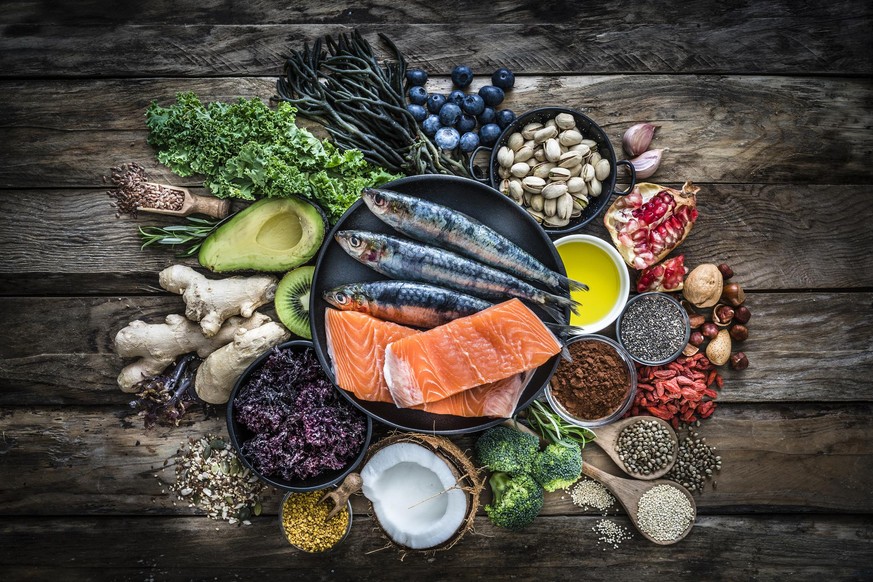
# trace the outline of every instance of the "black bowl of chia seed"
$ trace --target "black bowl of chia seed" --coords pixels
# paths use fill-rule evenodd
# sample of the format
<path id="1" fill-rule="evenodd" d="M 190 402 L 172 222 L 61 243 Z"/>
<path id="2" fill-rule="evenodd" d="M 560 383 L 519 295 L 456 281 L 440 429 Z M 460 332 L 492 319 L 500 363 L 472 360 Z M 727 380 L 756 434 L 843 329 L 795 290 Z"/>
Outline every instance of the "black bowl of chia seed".
<path id="1" fill-rule="evenodd" d="M 630 299 L 616 322 L 616 336 L 620 345 L 624 348 L 634 361 L 644 365 L 661 365 L 669 363 L 679 357 L 688 343 L 691 333 L 689 316 L 680 303 L 668 294 L 659 292 L 646 292 L 638 295 Z"/>

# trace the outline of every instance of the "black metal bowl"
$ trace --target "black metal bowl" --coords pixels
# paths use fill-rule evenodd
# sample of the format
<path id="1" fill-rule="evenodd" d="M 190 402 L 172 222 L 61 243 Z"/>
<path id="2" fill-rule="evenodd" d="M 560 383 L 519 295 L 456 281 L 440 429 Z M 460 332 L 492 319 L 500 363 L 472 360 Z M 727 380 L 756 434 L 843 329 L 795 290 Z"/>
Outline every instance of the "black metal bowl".
<path id="1" fill-rule="evenodd" d="M 492 188 L 498 190 L 501 179 L 498 174 L 499 168 L 497 154 L 501 147 L 505 145 L 511 135 L 522 130 L 525 125 L 535 122 L 544 123 L 561 113 L 568 113 L 574 116 L 577 128 L 584 138 L 596 141 L 599 154 L 610 161 L 611 167 L 609 176 L 602 182 L 603 188 L 599 196 L 590 198 L 588 205 L 577 218 L 571 220 L 567 226 L 559 228 L 548 227 L 540 225 L 550 237 L 555 238 L 576 232 L 593 220 L 604 210 L 613 194 L 624 195 L 632 190 L 636 182 L 635 170 L 629 160 L 617 160 L 614 150 L 604 130 L 587 116 L 572 109 L 557 107 L 544 107 L 526 112 L 520 116 L 503 131 L 492 148 L 483 147 L 477 148 L 470 157 L 471 175 L 477 175 L 472 161 L 480 151 L 490 151 L 486 177 L 476 179 L 482 182 L 489 183 Z M 630 177 L 630 184 L 625 191 L 615 191 L 618 165 L 627 167 Z"/>
<path id="2" fill-rule="evenodd" d="M 486 224 L 531 254 L 552 270 L 566 274 L 563 264 L 554 246 L 533 218 L 512 200 L 486 185 L 464 178 L 436 175 L 425 175 L 405 178 L 386 184 L 385 188 L 439 203 L 460 211 Z M 341 230 L 354 229 L 397 235 L 395 231 L 381 221 L 359 200 L 342 216 L 326 239 L 317 258 L 310 299 L 310 322 L 316 354 L 329 377 L 335 380 L 327 347 L 325 328 L 325 309 L 332 308 L 323 298 L 323 293 L 343 284 L 381 280 L 385 278 L 347 255 L 334 239 L 334 234 Z M 395 428 L 439 434 L 458 434 L 480 431 L 504 420 L 485 417 L 469 418 L 450 415 L 439 415 L 417 410 L 397 407 L 392 403 L 362 401 L 344 390 L 340 390 L 350 402 L 375 419 Z M 524 409 L 547 385 L 558 364 L 560 356 L 555 356 L 536 369 L 521 396 L 516 410 Z M 548 316 L 535 306 L 533 311 L 548 322 Z M 563 315 L 569 319 L 568 308 Z"/>
<path id="3" fill-rule="evenodd" d="M 241 450 L 241 445 L 253 437 L 253 433 L 236 420 L 233 407 L 234 401 L 241 387 L 245 385 L 253 373 L 259 369 L 272 350 L 271 349 L 257 358 L 241 375 L 235 384 L 227 404 L 226 415 L 227 426 L 231 443 L 244 465 L 265 482 L 281 490 L 293 492 L 306 492 L 330 487 L 340 482 L 360 464 L 364 458 L 372 438 L 372 420 L 367 414 L 366 419 L 366 435 L 359 454 L 342 469 L 325 471 L 314 477 L 303 479 L 287 480 L 280 477 L 262 475 L 251 463 Z M 279 345 L 278 349 L 289 349 L 301 351 L 313 348 L 313 342 L 306 340 L 292 340 Z"/>

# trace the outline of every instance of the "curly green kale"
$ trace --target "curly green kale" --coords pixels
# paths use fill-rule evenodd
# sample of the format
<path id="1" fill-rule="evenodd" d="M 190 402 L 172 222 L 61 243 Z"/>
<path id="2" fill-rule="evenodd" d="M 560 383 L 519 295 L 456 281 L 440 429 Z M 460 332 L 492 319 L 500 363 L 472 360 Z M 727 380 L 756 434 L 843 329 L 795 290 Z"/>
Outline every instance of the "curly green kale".
<path id="1" fill-rule="evenodd" d="M 502 472 L 497 472 L 492 475 L 489 481 L 493 495 L 492 503 L 485 506 L 486 513 L 495 525 L 509 529 L 521 529 L 532 523 L 544 505 L 544 490 L 529 474 L 522 474 L 511 476 Z"/>
<path id="2" fill-rule="evenodd" d="M 535 456 L 531 473 L 537 482 L 547 491 L 551 492 L 568 487 L 574 483 L 581 477 L 582 465 L 582 454 L 580 446 L 574 441 L 564 440 L 549 445 Z"/>
<path id="3" fill-rule="evenodd" d="M 535 458 L 539 450 L 539 439 L 533 435 L 521 432 L 505 426 L 496 426 L 483 433 L 475 443 L 476 462 L 485 466 L 492 471 L 496 471 L 514 474 L 530 472 Z"/>
<path id="4" fill-rule="evenodd" d="M 241 98 L 234 103 L 212 102 L 204 105 L 193 92 L 179 93 L 175 104 L 165 108 L 154 102 L 147 109 L 148 142 L 158 150 L 157 159 L 181 177 L 199 173 L 205 177 L 204 184 L 216 197 L 252 200 L 260 198 L 299 195 L 314 201 L 324 209 L 333 224 L 358 197 L 362 188 L 381 184 L 399 177 L 369 164 L 358 150 L 339 151 L 331 142 L 320 140 L 295 123 L 295 109 L 286 103 L 280 103 L 274 111 L 257 98 L 248 100 Z"/>

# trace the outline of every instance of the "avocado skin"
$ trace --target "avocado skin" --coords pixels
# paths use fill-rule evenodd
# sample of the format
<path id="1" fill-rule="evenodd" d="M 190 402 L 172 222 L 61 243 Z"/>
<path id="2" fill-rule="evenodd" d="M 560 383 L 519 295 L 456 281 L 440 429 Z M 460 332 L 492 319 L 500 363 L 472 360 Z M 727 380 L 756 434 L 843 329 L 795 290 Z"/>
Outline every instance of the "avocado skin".
<path id="1" fill-rule="evenodd" d="M 198 256 L 200 264 L 214 272 L 230 272 L 248 270 L 267 272 L 285 272 L 304 264 L 316 255 L 324 239 L 327 224 L 323 214 L 314 204 L 297 197 L 261 199 L 239 212 L 204 240 Z M 297 244 L 288 248 L 270 248 L 258 242 L 258 234 L 269 221 L 272 228 L 281 227 L 281 220 L 288 220 L 288 228 L 301 228 L 301 237 Z"/>

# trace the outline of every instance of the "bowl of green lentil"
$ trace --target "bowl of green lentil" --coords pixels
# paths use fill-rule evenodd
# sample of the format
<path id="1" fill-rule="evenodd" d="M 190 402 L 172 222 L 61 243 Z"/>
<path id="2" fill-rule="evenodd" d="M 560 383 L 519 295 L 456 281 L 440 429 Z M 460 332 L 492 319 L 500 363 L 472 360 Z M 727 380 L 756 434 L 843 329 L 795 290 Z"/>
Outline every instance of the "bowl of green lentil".
<path id="1" fill-rule="evenodd" d="M 641 364 L 652 366 L 667 364 L 680 356 L 690 337 L 690 322 L 688 314 L 678 301 L 666 293 L 656 292 L 647 292 L 635 296 L 629 300 L 616 322 L 616 336 L 620 344 L 633 360 Z"/>
<path id="2" fill-rule="evenodd" d="M 333 505 L 320 501 L 328 489 L 299 492 L 289 492 L 284 496 L 279 515 L 279 524 L 281 532 L 290 545 L 304 552 L 314 554 L 323 554 L 331 551 L 347 538 L 351 530 L 353 515 L 351 501 L 347 500 L 344 508 L 327 520 L 327 516 Z"/>

